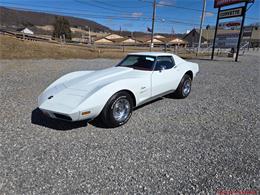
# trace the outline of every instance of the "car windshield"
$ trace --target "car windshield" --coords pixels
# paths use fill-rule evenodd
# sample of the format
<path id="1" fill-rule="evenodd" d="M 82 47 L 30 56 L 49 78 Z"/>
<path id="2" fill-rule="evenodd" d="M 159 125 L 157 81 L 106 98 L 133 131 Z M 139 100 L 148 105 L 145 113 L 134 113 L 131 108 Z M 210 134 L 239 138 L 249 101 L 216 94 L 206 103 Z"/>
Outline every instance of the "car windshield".
<path id="1" fill-rule="evenodd" d="M 152 71 L 154 66 L 155 59 L 156 58 L 152 56 L 138 55 L 128 55 L 127 57 L 120 62 L 117 66 L 122 67 L 128 67 L 136 69 L 143 70 Z"/>

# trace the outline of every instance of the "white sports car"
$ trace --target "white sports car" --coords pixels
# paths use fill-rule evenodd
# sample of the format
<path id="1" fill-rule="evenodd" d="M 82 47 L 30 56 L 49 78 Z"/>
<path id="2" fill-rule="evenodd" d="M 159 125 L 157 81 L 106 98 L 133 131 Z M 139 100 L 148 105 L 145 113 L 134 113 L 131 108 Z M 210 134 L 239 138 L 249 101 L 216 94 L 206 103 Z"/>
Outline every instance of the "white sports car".
<path id="1" fill-rule="evenodd" d="M 125 124 L 131 116 L 133 108 L 141 105 L 164 95 L 173 93 L 180 98 L 184 98 L 188 96 L 191 90 L 192 81 L 199 71 L 198 64 L 186 61 L 178 56 L 169 53 L 151 52 L 143 52 L 141 53 L 133 53 L 129 54 L 117 65 L 113 67 L 101 70 L 93 71 L 79 71 L 70 73 L 63 76 L 50 85 L 38 98 L 38 104 L 39 108 L 42 112 L 50 117 L 69 121 L 90 120 L 98 117 L 106 126 L 111 127 L 119 126 Z"/>

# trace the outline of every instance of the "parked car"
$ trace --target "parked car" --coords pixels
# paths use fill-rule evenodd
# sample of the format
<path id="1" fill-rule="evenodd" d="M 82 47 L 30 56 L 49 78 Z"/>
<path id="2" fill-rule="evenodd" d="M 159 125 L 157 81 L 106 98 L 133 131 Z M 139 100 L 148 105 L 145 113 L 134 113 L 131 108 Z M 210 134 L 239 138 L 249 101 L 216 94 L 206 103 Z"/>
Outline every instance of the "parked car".
<path id="1" fill-rule="evenodd" d="M 189 94 L 191 90 L 192 81 L 199 71 L 199 66 L 195 63 L 189 62 L 173 54 L 156 52 L 144 52 L 140 53 L 130 53 L 116 66 L 101 70 L 93 71 L 79 71 L 70 73 L 63 76 L 53 83 L 46 89 L 42 93 L 38 98 L 38 104 L 39 108 L 42 112 L 50 117 L 69 121 L 92 120 L 98 117 L 107 127 L 116 127 L 125 124 L 131 116 L 134 107 L 136 107 L 162 96 L 173 93 L 180 98 L 186 98 Z"/>

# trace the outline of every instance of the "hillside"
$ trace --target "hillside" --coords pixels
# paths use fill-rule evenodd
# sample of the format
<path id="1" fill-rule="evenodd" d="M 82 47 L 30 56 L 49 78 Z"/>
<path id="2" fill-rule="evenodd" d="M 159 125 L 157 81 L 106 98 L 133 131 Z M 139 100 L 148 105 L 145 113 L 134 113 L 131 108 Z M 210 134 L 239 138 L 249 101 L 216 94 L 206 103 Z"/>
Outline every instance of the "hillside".
<path id="1" fill-rule="evenodd" d="M 17 28 L 27 26 L 31 27 L 35 26 L 39 26 L 52 25 L 54 22 L 57 15 L 45 13 L 26 11 L 16 10 L 3 7 L 0 6 L 0 26 L 8 28 Z M 71 26 L 74 27 L 83 27 L 88 26 L 90 27 L 92 31 L 97 31 L 95 32 L 102 31 L 107 32 L 111 30 L 107 27 L 90 20 L 73 17 L 68 16 L 64 16 L 65 18 L 69 20 Z"/>

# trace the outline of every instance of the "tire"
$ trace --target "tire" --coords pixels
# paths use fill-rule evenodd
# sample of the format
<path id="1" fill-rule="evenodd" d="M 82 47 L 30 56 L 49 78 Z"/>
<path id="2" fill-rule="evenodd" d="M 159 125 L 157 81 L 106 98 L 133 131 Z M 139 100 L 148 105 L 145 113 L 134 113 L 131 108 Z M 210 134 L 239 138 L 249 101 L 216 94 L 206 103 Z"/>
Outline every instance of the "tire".
<path id="1" fill-rule="evenodd" d="M 191 89 L 192 81 L 191 77 L 187 74 L 185 74 L 182 79 L 179 85 L 178 86 L 178 87 L 174 93 L 174 95 L 178 98 L 183 99 L 187 97 L 190 93 Z"/>
<path id="2" fill-rule="evenodd" d="M 102 122 L 106 127 L 110 127 L 111 128 L 120 126 L 126 123 L 130 118 L 132 114 L 133 106 L 133 101 L 131 96 L 129 93 L 122 91 L 115 94 L 110 98 L 105 106 L 102 111 L 101 114 L 100 118 Z"/>

